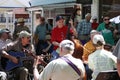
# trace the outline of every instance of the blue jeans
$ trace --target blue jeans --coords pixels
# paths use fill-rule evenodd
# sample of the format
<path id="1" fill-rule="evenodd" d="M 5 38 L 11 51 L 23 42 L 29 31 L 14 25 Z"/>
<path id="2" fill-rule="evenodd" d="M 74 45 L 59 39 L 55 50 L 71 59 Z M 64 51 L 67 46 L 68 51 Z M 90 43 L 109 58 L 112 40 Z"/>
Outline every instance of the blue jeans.
<path id="1" fill-rule="evenodd" d="M 51 61 L 56 59 L 60 56 L 59 55 L 56 51 L 57 50 L 53 50 L 52 54 L 51 52 L 52 56 L 50 60 Z"/>

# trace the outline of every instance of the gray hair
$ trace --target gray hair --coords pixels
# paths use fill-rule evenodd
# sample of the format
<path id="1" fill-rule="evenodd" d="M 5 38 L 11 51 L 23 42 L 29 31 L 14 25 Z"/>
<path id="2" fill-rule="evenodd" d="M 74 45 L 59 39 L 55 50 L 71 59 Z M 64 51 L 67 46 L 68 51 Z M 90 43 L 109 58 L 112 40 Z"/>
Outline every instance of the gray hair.
<path id="1" fill-rule="evenodd" d="M 85 16 L 86 19 L 87 16 L 91 16 L 90 12 L 89 14 L 88 12 Z"/>
<path id="2" fill-rule="evenodd" d="M 72 41 L 68 40 L 64 40 L 60 43 L 59 47 L 69 50 L 74 50 L 75 46 L 74 48 L 74 43 Z"/>

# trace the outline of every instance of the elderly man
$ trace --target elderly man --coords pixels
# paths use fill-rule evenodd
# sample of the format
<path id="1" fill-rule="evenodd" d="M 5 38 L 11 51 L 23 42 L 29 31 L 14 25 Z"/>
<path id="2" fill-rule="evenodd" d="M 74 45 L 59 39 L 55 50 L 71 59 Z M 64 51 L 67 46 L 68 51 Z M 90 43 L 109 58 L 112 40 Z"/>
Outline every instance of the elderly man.
<path id="1" fill-rule="evenodd" d="M 91 19 L 91 15 L 92 14 L 88 13 L 85 15 L 85 19 L 78 23 L 77 29 L 78 35 L 79 40 L 81 41 L 83 45 L 88 41 L 89 41 L 90 37 L 89 39 L 90 32 L 92 29 L 90 19 Z"/>
<path id="2" fill-rule="evenodd" d="M 93 70 L 89 69 L 88 64 L 88 56 L 96 50 L 96 49 L 93 43 L 93 39 L 94 35 L 99 34 L 100 34 L 98 31 L 94 30 L 93 29 L 90 33 L 90 40 L 85 44 L 84 45 L 83 56 L 82 57 L 85 67 L 87 75 L 87 78 L 88 80 L 92 78 L 91 73 L 92 75 L 92 71 Z"/>
<path id="3" fill-rule="evenodd" d="M 2 48 L 0 51 L 0 53 L 1 53 L 3 57 L 8 58 L 10 60 L 7 64 L 5 69 L 8 71 L 12 70 L 15 74 L 15 80 L 27 80 L 28 74 L 28 69 L 24 67 L 21 65 L 19 65 L 20 63 L 18 59 L 19 56 L 19 59 L 23 57 L 25 58 L 26 57 L 31 55 L 29 55 L 26 53 L 25 53 L 23 49 L 25 49 L 29 50 L 34 53 L 35 52 L 34 49 L 33 45 L 31 43 L 31 34 L 26 31 L 22 31 L 19 33 L 19 37 L 17 41 L 13 42 L 10 43 L 3 47 Z M 14 65 L 9 65 L 12 64 Z"/>
<path id="4" fill-rule="evenodd" d="M 88 64 L 89 68 L 93 70 L 92 76 L 92 80 L 96 80 L 97 75 L 101 72 L 99 71 L 103 71 L 112 70 L 116 68 L 116 65 L 117 59 L 110 51 L 104 50 L 105 41 L 102 35 L 98 34 L 94 36 L 93 39 L 93 44 L 95 45 L 96 51 L 95 51 L 89 55 L 88 60 Z"/>
<path id="5" fill-rule="evenodd" d="M 75 59 L 77 58 L 72 57 L 72 55 L 74 51 L 74 43 L 72 41 L 68 40 L 65 40 L 61 41 L 61 42 L 59 46 L 60 50 L 60 55 L 61 57 L 57 59 L 52 61 L 48 64 L 40 75 L 39 74 L 36 68 L 38 64 L 39 60 L 39 56 L 37 60 L 35 60 L 34 65 L 34 79 L 37 80 L 79 80 L 77 79 L 81 80 L 82 80 L 82 79 L 85 75 L 85 71 L 82 61 L 79 59 Z M 75 72 L 75 69 L 69 64 L 68 63 L 65 59 L 66 59 L 70 62 L 77 67 L 78 71 L 80 71 L 80 72 L 79 76 L 76 70 Z"/>

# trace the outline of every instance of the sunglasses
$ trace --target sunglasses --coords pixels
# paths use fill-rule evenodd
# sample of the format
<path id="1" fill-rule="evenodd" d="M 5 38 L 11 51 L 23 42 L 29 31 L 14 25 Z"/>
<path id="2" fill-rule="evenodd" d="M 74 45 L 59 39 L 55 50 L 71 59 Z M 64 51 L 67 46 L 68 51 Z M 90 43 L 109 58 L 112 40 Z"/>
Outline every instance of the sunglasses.
<path id="1" fill-rule="evenodd" d="M 104 19 L 104 21 L 111 20 L 109 19 Z"/>

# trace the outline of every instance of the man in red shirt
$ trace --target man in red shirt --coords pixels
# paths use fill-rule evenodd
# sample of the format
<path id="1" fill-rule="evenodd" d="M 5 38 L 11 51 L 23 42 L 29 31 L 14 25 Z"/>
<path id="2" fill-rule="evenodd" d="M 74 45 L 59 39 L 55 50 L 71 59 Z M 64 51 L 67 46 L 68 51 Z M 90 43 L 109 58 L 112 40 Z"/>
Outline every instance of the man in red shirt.
<path id="1" fill-rule="evenodd" d="M 71 23 L 71 27 L 70 27 L 70 30 L 68 29 L 68 26 L 66 26 L 64 25 L 64 18 L 62 16 L 58 16 L 56 17 L 56 23 L 57 24 L 56 27 L 53 28 L 52 32 L 51 32 L 51 40 L 53 45 L 54 45 L 54 49 L 53 52 L 52 51 L 53 59 L 52 60 L 55 59 L 59 57 L 59 54 L 56 52 L 56 50 L 58 48 L 59 44 L 62 40 L 66 39 L 67 36 L 67 34 L 69 32 L 69 34 L 71 34 L 75 36 L 78 34 L 76 33 L 76 29 L 74 28 L 73 23 L 71 20 L 70 23 Z M 69 31 L 68 31 L 69 30 Z"/>
<path id="2" fill-rule="evenodd" d="M 96 30 L 99 24 L 97 22 L 97 17 L 94 16 L 92 19 L 93 23 L 92 21 L 92 29 L 95 30 Z"/>

